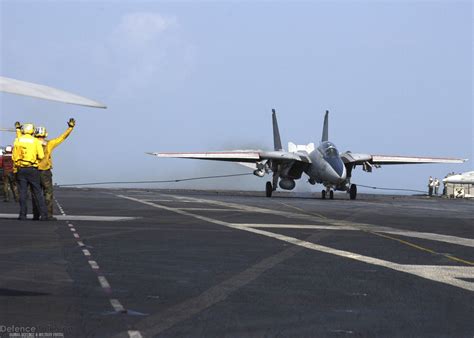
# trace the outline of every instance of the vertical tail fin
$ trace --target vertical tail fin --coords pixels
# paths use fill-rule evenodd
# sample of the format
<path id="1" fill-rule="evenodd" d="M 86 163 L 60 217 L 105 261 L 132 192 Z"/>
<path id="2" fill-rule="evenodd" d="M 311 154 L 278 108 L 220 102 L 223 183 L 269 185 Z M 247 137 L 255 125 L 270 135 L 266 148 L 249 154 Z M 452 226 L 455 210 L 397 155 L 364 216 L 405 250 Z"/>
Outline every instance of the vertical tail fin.
<path id="1" fill-rule="evenodd" d="M 328 116 L 329 112 L 330 111 L 326 110 L 324 121 L 322 136 L 321 142 L 329 141 L 328 140 Z"/>
<path id="2" fill-rule="evenodd" d="M 283 150 L 280 136 L 278 124 L 276 114 L 275 109 L 272 109 L 272 115 L 273 129 L 274 149 L 278 151 Z"/>

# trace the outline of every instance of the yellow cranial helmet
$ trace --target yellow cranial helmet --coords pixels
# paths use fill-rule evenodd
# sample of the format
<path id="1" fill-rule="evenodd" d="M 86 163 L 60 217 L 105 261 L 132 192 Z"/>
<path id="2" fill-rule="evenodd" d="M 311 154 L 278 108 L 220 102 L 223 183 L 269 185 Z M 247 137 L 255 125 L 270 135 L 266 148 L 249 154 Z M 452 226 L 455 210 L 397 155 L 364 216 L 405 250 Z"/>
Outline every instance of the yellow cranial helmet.
<path id="1" fill-rule="evenodd" d="M 30 134 L 30 135 L 34 133 L 35 129 L 34 125 L 30 123 L 26 123 L 21 126 L 21 130 L 22 134 Z"/>
<path id="2" fill-rule="evenodd" d="M 34 133 L 35 137 L 47 137 L 48 134 L 45 127 L 44 127 L 41 126 L 36 128 Z"/>

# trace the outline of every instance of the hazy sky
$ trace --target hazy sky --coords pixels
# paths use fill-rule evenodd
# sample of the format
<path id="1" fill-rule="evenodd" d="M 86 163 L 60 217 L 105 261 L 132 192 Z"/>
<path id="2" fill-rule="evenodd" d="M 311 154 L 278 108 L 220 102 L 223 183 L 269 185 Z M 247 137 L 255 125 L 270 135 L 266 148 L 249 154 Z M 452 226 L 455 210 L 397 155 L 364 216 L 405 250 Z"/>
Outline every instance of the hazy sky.
<path id="1" fill-rule="evenodd" d="M 145 151 L 193 151 L 272 147 L 271 108 L 277 109 L 283 143 L 290 141 L 300 144 L 320 141 L 324 110 L 330 110 L 330 138 L 341 150 L 377 154 L 462 157 L 471 159 L 464 165 L 386 166 L 370 174 L 358 168 L 353 172 L 353 183 L 425 190 L 429 175 L 440 177 L 451 171 L 461 172 L 473 169 L 473 96 L 472 79 L 473 7 L 471 1 L 395 1 L 277 2 L 225 1 L 221 2 L 59 1 L 1 1 L 1 52 L 0 75 L 53 86 L 103 102 L 109 107 L 105 110 L 86 108 L 0 93 L 0 127 L 11 127 L 16 120 L 47 126 L 52 138 L 66 130 L 68 117 L 76 117 L 77 126 L 72 135 L 54 153 L 54 176 L 57 184 L 102 181 L 163 179 L 244 172 L 248 169 L 235 164 L 173 159 L 160 159 L 147 155 Z M 196 187 L 263 190 L 266 180 L 253 177 L 171 184 L 165 187 Z M 322 186 L 310 187 L 303 178 L 297 184 L 298 189 L 320 191 Z M 12 134 L 1 133 L 0 144 L 12 143 Z"/>

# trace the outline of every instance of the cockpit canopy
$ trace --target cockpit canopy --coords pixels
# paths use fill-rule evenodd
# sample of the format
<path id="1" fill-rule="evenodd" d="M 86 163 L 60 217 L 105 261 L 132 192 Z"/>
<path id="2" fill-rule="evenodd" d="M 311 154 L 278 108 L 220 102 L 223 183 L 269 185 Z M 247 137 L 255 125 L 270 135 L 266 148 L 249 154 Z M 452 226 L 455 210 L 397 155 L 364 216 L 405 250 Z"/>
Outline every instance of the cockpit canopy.
<path id="1" fill-rule="evenodd" d="M 339 157 L 339 153 L 337 149 L 334 144 L 328 141 L 324 142 L 322 142 L 320 146 L 320 150 L 322 151 L 324 157 L 329 158 Z"/>

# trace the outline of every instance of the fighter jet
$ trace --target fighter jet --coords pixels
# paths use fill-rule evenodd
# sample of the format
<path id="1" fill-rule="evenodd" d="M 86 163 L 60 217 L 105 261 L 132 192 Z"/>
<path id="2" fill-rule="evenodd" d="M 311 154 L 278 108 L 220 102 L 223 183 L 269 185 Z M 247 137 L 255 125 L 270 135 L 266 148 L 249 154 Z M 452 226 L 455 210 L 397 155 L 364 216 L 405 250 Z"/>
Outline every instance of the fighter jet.
<path id="1" fill-rule="evenodd" d="M 273 108 L 272 112 L 274 151 L 250 150 L 241 150 L 193 153 L 161 152 L 146 153 L 160 157 L 226 161 L 240 163 L 254 168 L 254 174 L 259 177 L 272 173 L 274 178 L 266 183 L 266 196 L 271 197 L 277 186 L 285 190 L 292 190 L 295 186 L 295 180 L 300 179 L 304 172 L 308 177 L 308 182 L 313 185 L 317 183 L 322 184 L 325 188 L 322 192 L 322 198 L 334 199 L 334 190 L 349 192 L 350 199 L 356 199 L 357 193 L 357 185 L 351 183 L 352 171 L 359 164 L 365 172 L 371 172 L 373 168 L 378 168 L 383 165 L 402 164 L 437 163 L 462 163 L 466 160 L 453 158 L 441 158 L 375 155 L 369 154 L 346 152 L 340 153 L 334 143 L 329 141 L 328 126 L 328 111 L 326 111 L 321 140 L 317 148 L 313 142 L 305 145 L 288 144 L 288 152 L 283 149 L 275 110 Z"/>

